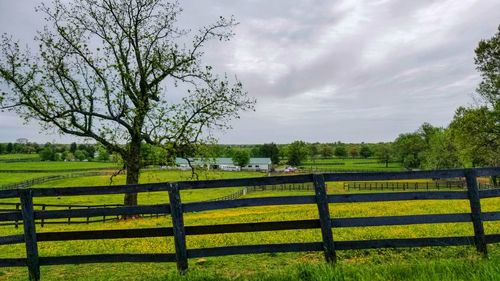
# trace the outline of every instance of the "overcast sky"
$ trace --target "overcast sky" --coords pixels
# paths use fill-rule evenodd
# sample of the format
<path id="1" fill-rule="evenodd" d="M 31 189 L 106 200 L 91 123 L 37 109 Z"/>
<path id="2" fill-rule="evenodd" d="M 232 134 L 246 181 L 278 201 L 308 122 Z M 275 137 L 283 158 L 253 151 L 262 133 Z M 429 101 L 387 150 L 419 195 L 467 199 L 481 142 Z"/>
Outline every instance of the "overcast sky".
<path id="1" fill-rule="evenodd" d="M 425 121 L 438 126 L 445 126 L 450 122 L 456 107 L 473 103 L 473 92 L 480 79 L 473 64 L 474 50 L 479 40 L 491 37 L 500 23 L 500 0 L 403 1 L 399 0 L 346 1 L 204 0 L 180 0 L 184 10 L 180 24 L 193 29 L 211 23 L 219 16 L 234 16 L 241 23 L 235 30 L 236 35 L 231 42 L 210 45 L 206 52 L 206 62 L 212 64 L 218 72 L 238 75 L 249 94 L 257 99 L 256 111 L 242 114 L 242 118 L 233 122 L 233 129 L 221 135 L 220 143 L 257 143 L 272 142 L 285 143 L 297 140 L 328 142 L 338 141 L 351 142 L 373 142 L 393 140 L 399 133 L 413 131 Z M 0 33 L 6 32 L 28 44 L 43 23 L 42 16 L 33 10 L 38 1 L 20 1 L 0 0 Z M 42 132 L 36 123 L 26 125 L 12 113 L 0 113 L 0 141 L 11 141 L 23 137 L 39 142 L 73 140 Z"/>

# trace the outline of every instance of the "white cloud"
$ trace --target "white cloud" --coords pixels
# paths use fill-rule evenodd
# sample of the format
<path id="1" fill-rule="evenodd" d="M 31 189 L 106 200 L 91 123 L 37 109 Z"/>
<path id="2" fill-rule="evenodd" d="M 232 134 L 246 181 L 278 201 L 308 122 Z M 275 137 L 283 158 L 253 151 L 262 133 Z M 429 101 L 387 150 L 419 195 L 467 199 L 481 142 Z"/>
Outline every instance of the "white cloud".
<path id="1" fill-rule="evenodd" d="M 472 94 L 479 80 L 473 63 L 474 49 L 480 39 L 491 37 L 499 24 L 498 15 L 500 4 L 497 0 L 440 1 L 436 0 L 408 1 L 386 0 L 373 1 L 349 0 L 337 1 L 299 0 L 295 1 L 233 0 L 202 1 L 186 0 L 181 3 L 186 9 L 180 23 L 193 28 L 212 22 L 220 15 L 228 16 L 233 14 L 241 24 L 235 29 L 236 37 L 227 44 L 217 42 L 210 45 L 206 53 L 206 62 L 215 66 L 219 71 L 237 75 L 251 95 L 259 98 L 256 112 L 244 113 L 241 119 L 234 122 L 234 129 L 222 135 L 221 142 L 240 143 L 272 141 L 287 142 L 297 139 L 313 141 L 369 141 L 390 140 L 400 133 L 415 130 L 423 121 L 445 126 L 450 121 L 457 106 L 470 103 Z M 39 16 L 32 13 L 32 3 L 18 2 L 8 3 L 0 1 L 0 32 L 9 32 L 24 39 L 39 26 L 34 19 Z M 0 141 L 22 137 L 22 130 L 11 129 L 9 135 L 1 134 Z M 6 132 L 7 124 L 17 124 L 0 113 L 0 132 Z"/>

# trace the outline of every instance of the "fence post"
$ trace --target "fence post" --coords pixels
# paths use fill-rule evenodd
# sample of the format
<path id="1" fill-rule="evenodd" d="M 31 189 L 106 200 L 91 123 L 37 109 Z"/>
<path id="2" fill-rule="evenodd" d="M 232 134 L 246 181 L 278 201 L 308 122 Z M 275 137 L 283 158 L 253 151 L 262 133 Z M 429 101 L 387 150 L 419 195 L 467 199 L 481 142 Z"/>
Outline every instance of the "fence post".
<path id="1" fill-rule="evenodd" d="M 171 190 L 169 191 L 170 211 L 172 219 L 174 238 L 175 249 L 176 253 L 177 269 L 182 273 L 186 271 L 188 267 L 187 254 L 186 242 L 186 238 L 183 219 L 183 213 L 180 195 L 178 184 L 173 183 L 170 184 Z"/>
<path id="2" fill-rule="evenodd" d="M 323 241 L 324 252 L 327 262 L 332 262 L 332 263 L 336 261 L 336 256 L 333 237 L 331 220 L 330 215 L 327 195 L 325 187 L 324 175 L 320 174 L 313 174 L 312 177 L 315 189 L 315 194 L 318 210 L 320 222 Z"/>
<path id="3" fill-rule="evenodd" d="M 44 226 L 45 221 L 42 217 L 41 222 L 41 227 L 45 227 Z M 45 211 L 46 210 L 46 206 L 44 203 L 42 206 L 42 211 Z"/>
<path id="4" fill-rule="evenodd" d="M 70 224 L 71 222 L 71 214 L 69 214 L 67 219 L 67 223 Z M 68 206 L 68 211 L 71 211 L 72 207 L 70 206 Z"/>
<path id="5" fill-rule="evenodd" d="M 36 230 L 34 216 L 34 212 L 32 194 L 32 189 L 24 189 L 20 191 L 21 211 L 23 220 L 24 232 L 24 236 L 26 248 L 26 256 L 29 275 L 29 280 L 34 281 L 40 280 L 40 271 L 38 251 L 36 236 Z"/>
<path id="6" fill-rule="evenodd" d="M 15 228 L 18 228 L 19 222 L 16 218 L 15 223 Z M 20 204 L 16 204 L 16 210 L 17 212 L 20 208 Z"/>
<path id="7" fill-rule="evenodd" d="M 467 187 L 471 210 L 471 214 L 474 230 L 474 237 L 476 248 L 477 250 L 485 255 L 487 254 L 487 244 L 486 242 L 482 216 L 480 200 L 479 192 L 477 184 L 477 176 L 476 171 L 472 169 L 469 169 L 465 171 L 466 177 Z"/>
<path id="8" fill-rule="evenodd" d="M 103 215 L 103 223 L 105 223 L 106 219 L 106 215 Z M 104 203 L 103 208 L 106 208 L 106 204 L 105 205 Z"/>

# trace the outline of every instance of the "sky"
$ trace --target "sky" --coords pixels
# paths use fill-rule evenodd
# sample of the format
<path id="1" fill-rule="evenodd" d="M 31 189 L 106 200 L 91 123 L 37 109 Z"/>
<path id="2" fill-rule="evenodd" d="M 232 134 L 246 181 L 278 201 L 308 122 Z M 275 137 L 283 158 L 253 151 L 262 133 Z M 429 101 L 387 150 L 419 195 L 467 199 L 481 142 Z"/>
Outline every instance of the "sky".
<path id="1" fill-rule="evenodd" d="M 449 124 L 457 107 L 474 103 L 474 90 L 481 79 L 474 67 L 474 50 L 480 40 L 492 37 L 500 23 L 500 1 L 496 0 L 421 0 L 417 1 L 383 0 L 360 1 L 266 0 L 182 0 L 183 13 L 179 21 L 180 26 L 194 30 L 214 22 L 220 16 L 233 16 L 241 23 L 234 29 L 235 35 L 231 41 L 210 44 L 205 51 L 205 62 L 214 66 L 218 73 L 226 73 L 241 80 L 248 95 L 257 99 L 255 111 L 242 113 L 241 118 L 232 122 L 233 129 L 218 133 L 220 142 L 233 144 L 274 142 L 287 143 L 297 140 L 312 142 L 368 142 L 391 141 L 401 133 L 414 131 L 425 121 L 437 126 L 445 126 Z M 8 33 L 28 44 L 43 25 L 43 17 L 33 9 L 40 1 L 14 1 L 0 0 L 0 33 Z M 0 142 L 13 141 L 18 138 L 27 138 L 31 141 L 44 142 L 48 141 L 65 142 L 74 141 L 73 137 L 61 136 L 51 131 L 41 131 L 39 124 L 32 122 L 26 124 L 13 113 L 3 112 L 0 116 Z"/>

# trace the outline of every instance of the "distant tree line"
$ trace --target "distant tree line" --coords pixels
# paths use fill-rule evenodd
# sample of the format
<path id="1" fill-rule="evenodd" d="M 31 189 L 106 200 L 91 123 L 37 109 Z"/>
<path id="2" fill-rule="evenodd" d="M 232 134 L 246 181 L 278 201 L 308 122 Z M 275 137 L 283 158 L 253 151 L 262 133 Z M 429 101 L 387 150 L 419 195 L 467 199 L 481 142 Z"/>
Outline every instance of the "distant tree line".
<path id="1" fill-rule="evenodd" d="M 41 161 L 110 161 L 112 157 L 108 151 L 101 145 L 93 144 L 79 144 L 75 143 L 67 144 L 62 144 L 46 143 L 42 145 L 34 142 L 20 143 L 14 143 L 10 142 L 8 143 L 0 143 L 0 154 L 38 154 Z"/>
<path id="2" fill-rule="evenodd" d="M 340 158 L 371 158 L 375 156 L 375 152 L 380 144 L 345 144 L 341 142 L 327 143 L 308 143 L 298 140 L 288 144 L 277 144 L 273 143 L 261 144 L 229 145 L 225 144 L 215 144 L 207 146 L 206 150 L 211 157 L 224 157 L 231 158 L 236 162 L 240 162 L 245 163 L 245 161 L 236 159 L 257 158 L 270 158 L 273 165 L 286 164 L 294 166 L 298 166 L 309 160 L 314 161 L 317 159 L 328 159 L 333 157 Z"/>
<path id="3" fill-rule="evenodd" d="M 26 154 L 37 153 L 40 149 L 40 145 L 36 143 L 14 143 L 10 142 L 8 143 L 0 143 L 0 154 Z"/>
<path id="4" fill-rule="evenodd" d="M 208 158 L 221 157 L 232 158 L 235 162 L 247 164 L 251 158 L 270 158 L 273 165 L 284 164 L 298 166 L 307 160 L 328 159 L 333 157 L 340 158 L 369 158 L 375 156 L 375 152 L 380 144 L 345 144 L 341 142 L 325 143 L 308 143 L 299 140 L 288 144 L 279 144 L 273 143 L 240 145 L 218 144 L 206 144 L 190 151 L 172 152 L 162 147 L 147 144 L 143 144 L 141 153 L 142 157 L 142 166 L 157 165 L 169 165 L 174 163 L 175 159 L 171 155 L 180 155 L 191 158 Z M 104 146 L 97 144 L 56 144 L 52 143 L 40 144 L 28 142 L 30 143 L 0 143 L 0 154 L 39 154 L 41 161 L 106 161 L 115 160 L 120 157 L 111 153 Z"/>

